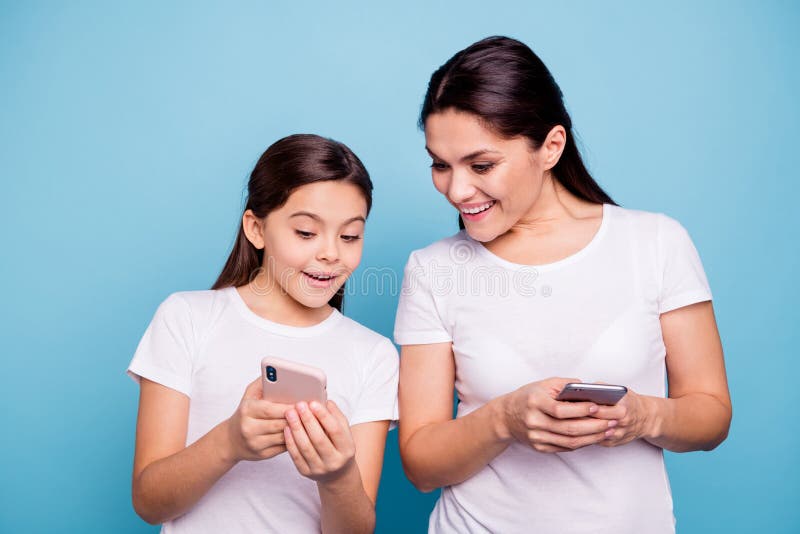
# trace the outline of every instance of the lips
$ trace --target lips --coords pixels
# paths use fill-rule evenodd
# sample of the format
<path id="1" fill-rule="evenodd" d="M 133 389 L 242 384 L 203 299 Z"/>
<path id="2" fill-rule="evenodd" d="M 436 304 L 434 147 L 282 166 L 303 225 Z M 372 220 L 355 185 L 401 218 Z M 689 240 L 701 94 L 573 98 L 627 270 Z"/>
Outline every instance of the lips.
<path id="1" fill-rule="evenodd" d="M 476 215 L 491 208 L 496 202 L 495 200 L 491 200 L 481 203 L 463 204 L 459 206 L 460 212 L 465 215 Z"/>
<path id="2" fill-rule="evenodd" d="M 462 219 L 474 223 L 482 220 L 489 216 L 493 212 L 493 208 L 496 204 L 497 200 L 492 200 L 481 203 L 465 204 L 459 205 L 459 209 Z"/>
<path id="3" fill-rule="evenodd" d="M 335 283 L 339 276 L 333 273 L 311 272 L 302 271 L 302 273 L 304 282 L 308 287 L 325 289 L 330 287 Z"/>

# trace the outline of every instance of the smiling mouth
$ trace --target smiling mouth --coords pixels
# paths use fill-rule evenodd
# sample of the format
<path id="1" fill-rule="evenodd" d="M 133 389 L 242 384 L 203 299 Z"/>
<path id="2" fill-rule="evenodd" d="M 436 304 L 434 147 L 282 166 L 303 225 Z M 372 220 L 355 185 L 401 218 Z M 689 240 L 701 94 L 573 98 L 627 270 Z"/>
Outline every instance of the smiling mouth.
<path id="1" fill-rule="evenodd" d="M 336 275 L 332 274 L 316 273 L 310 273 L 303 271 L 304 275 L 314 280 L 322 282 L 326 282 L 335 279 Z"/>
<path id="2" fill-rule="evenodd" d="M 460 208 L 459 210 L 462 214 L 469 215 L 475 215 L 483 212 L 487 210 L 493 206 L 496 202 L 496 200 L 493 200 L 477 206 L 466 208 Z"/>

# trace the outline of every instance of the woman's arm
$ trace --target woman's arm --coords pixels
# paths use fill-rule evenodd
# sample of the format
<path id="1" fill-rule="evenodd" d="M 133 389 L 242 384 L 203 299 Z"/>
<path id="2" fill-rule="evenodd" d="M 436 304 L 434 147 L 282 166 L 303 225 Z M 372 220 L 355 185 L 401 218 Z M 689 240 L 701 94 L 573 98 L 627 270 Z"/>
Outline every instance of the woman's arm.
<path id="1" fill-rule="evenodd" d="M 559 452 L 575 449 L 599 442 L 606 437 L 606 432 L 615 425 L 616 408 L 600 407 L 592 403 L 559 402 L 555 400 L 563 385 L 576 379 L 554 378 L 529 384 L 506 395 L 494 399 L 466 416 L 452 419 L 455 366 L 451 343 L 403 346 L 400 367 L 399 401 L 401 418 L 399 435 L 401 455 L 406 475 L 420 491 L 431 491 L 436 488 L 461 482 L 473 475 L 506 449 L 513 440 L 522 442 L 541 452 Z M 600 414 L 604 419 L 587 417 Z"/>
<path id="2" fill-rule="evenodd" d="M 328 401 L 327 406 L 317 403 L 298 403 L 294 409 L 287 412 L 288 425 L 285 434 L 287 448 L 300 474 L 316 481 L 321 501 L 321 529 L 324 534 L 373 532 L 375 528 L 375 506 L 389 421 L 380 421 L 360 424 L 350 428 L 345 416 L 332 401 Z"/>
<path id="3" fill-rule="evenodd" d="M 714 315 L 712 303 L 708 301 L 684 307 L 662 314 L 660 319 L 665 346 L 669 389 L 669 398 L 646 396 L 631 392 L 619 403 L 627 410 L 613 436 L 601 444 L 607 446 L 620 445 L 638 437 L 660 447 L 676 452 L 713 449 L 727 437 L 732 414 L 721 343 Z"/>
<path id="4" fill-rule="evenodd" d="M 185 443 L 188 424 L 189 398 L 183 394 L 155 382 L 142 378 L 140 382 L 140 395 L 132 489 L 134 510 L 147 522 L 153 524 L 163 523 L 184 513 L 208 491 L 212 485 L 239 461 L 245 459 L 254 460 L 272 457 L 284 451 L 283 432 L 285 425 L 283 414 L 288 406 L 260 400 L 260 378 L 249 385 L 237 412 L 229 419 L 221 423 L 187 448 Z"/>

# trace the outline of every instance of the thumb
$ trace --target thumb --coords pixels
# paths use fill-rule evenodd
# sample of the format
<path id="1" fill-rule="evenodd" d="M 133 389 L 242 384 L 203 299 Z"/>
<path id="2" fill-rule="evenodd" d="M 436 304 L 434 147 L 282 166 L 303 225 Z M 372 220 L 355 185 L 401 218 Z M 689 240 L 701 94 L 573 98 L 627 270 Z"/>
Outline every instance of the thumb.
<path id="1" fill-rule="evenodd" d="M 260 376 L 247 385 L 242 399 L 262 399 L 262 393 L 261 378 Z"/>

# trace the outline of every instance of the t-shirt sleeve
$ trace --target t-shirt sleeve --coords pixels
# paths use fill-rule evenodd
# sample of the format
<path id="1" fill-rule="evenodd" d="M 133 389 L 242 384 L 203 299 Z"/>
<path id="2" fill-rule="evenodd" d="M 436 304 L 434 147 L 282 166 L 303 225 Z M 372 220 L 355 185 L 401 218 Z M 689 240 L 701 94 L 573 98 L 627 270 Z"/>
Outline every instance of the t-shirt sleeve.
<path id="1" fill-rule="evenodd" d="M 388 338 L 382 338 L 372 349 L 367 359 L 368 364 L 364 369 L 362 390 L 349 421 L 351 425 L 368 422 L 390 420 L 392 429 L 398 419 L 397 395 L 399 374 L 399 358 L 396 348 Z"/>
<path id="2" fill-rule="evenodd" d="M 126 373 L 138 383 L 141 377 L 153 381 L 191 397 L 192 356 L 194 335 L 189 305 L 178 294 L 173 294 L 160 305 L 139 344 Z"/>
<path id="3" fill-rule="evenodd" d="M 661 272 L 661 285 L 659 289 L 659 313 L 663 313 L 696 303 L 712 300 L 711 292 L 700 257 L 688 233 L 680 223 L 662 214 L 659 219 L 658 239 L 659 243 L 659 261 Z"/>
<path id="4" fill-rule="evenodd" d="M 394 337 L 396 343 L 400 345 L 428 344 L 452 341 L 452 337 L 445 326 L 436 303 L 426 269 L 420 262 L 417 252 L 412 252 L 405 268 L 402 288 L 395 322 Z"/>

